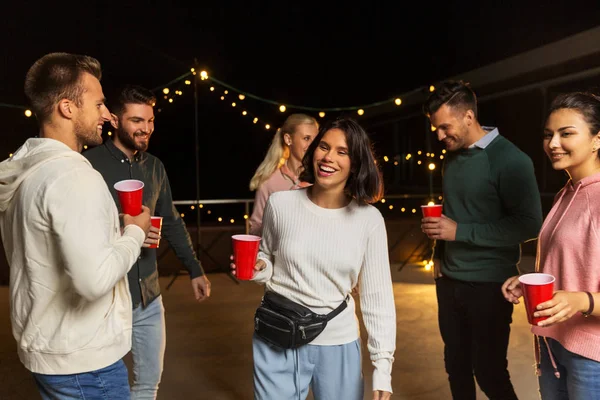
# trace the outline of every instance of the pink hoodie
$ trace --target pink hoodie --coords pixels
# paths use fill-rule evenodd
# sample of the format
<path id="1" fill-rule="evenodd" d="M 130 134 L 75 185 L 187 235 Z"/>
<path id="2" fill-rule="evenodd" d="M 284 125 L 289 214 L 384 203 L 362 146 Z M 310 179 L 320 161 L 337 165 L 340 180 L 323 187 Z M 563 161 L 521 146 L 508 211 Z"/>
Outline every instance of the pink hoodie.
<path id="1" fill-rule="evenodd" d="M 582 179 L 574 186 L 570 180 L 556 196 L 554 204 L 543 224 L 539 235 L 536 267 L 536 271 L 552 274 L 556 277 L 554 290 L 600 292 L 600 173 Z M 586 318 L 579 312 L 566 321 L 549 327 L 532 326 L 532 331 L 536 336 L 553 338 L 569 351 L 587 358 L 600 362 L 600 318 L 593 316 Z"/>

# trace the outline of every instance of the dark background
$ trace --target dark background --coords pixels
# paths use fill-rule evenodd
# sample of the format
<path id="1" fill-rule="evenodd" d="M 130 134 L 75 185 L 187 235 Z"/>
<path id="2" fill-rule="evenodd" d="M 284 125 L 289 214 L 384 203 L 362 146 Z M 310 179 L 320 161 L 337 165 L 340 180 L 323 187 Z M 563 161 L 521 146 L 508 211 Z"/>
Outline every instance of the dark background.
<path id="1" fill-rule="evenodd" d="M 165 2 L 23 2 L 4 13 L 0 37 L 3 55 L 0 65 L 0 103 L 27 106 L 22 87 L 25 73 L 34 60 L 49 52 L 63 51 L 87 54 L 99 59 L 103 67 L 103 87 L 107 97 L 120 84 L 134 83 L 158 90 L 156 129 L 149 151 L 163 160 L 169 174 L 175 200 L 195 199 L 194 108 L 192 87 L 181 81 L 169 89 L 184 91 L 172 104 L 166 103 L 160 91 L 164 84 L 197 66 L 216 78 L 245 92 L 282 103 L 324 108 L 363 105 L 400 96 L 404 93 L 560 39 L 598 25 L 600 10 L 597 1 L 499 1 L 442 3 L 424 2 L 273 2 L 257 1 L 235 6 L 235 2 Z M 216 92 L 210 92 L 211 81 L 198 82 L 200 154 L 200 199 L 253 198 L 247 184 L 264 155 L 275 129 L 294 108 L 280 114 L 278 107 L 247 98 L 242 103 L 231 92 L 225 101 L 219 100 L 224 88 L 215 84 Z M 488 103 L 480 110 L 482 123 L 492 125 L 510 114 L 515 124 L 530 124 L 532 134 L 527 138 L 521 138 L 519 145 L 533 157 L 541 157 L 539 116 L 542 111 L 525 94 Z M 4 130 L 0 147 L 0 159 L 5 157 L 38 131 L 35 118 L 25 118 L 21 109 L 0 107 L 0 115 Z M 424 117 L 399 131 L 383 127 L 369 127 L 379 157 L 386 155 L 393 146 L 420 148 L 425 132 Z M 412 188 L 427 188 L 427 171 L 413 176 Z M 249 117 L 241 117 L 242 107 L 258 117 L 262 123 L 254 125 Z M 402 193 L 406 186 L 389 184 L 387 194 Z M 501 134 L 511 130 L 510 126 L 501 126 Z M 273 127 L 269 131 L 263 127 L 266 121 Z M 322 121 L 339 114 L 331 112 Z"/>

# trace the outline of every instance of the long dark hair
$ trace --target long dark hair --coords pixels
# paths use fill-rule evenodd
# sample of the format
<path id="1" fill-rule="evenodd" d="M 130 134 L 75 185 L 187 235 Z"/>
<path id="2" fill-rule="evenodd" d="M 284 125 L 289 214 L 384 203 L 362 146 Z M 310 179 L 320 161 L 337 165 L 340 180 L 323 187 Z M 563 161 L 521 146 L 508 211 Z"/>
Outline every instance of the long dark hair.
<path id="1" fill-rule="evenodd" d="M 376 162 L 371 142 L 367 133 L 356 121 L 350 118 L 339 118 L 329 122 L 323 126 L 305 153 L 303 160 L 303 170 L 299 180 L 311 183 L 315 183 L 315 174 L 313 160 L 314 154 L 325 133 L 332 129 L 338 129 L 345 133 L 351 165 L 351 171 L 345 186 L 346 193 L 360 204 L 367 204 L 377 202 L 383 195 L 383 182 L 382 175 Z"/>

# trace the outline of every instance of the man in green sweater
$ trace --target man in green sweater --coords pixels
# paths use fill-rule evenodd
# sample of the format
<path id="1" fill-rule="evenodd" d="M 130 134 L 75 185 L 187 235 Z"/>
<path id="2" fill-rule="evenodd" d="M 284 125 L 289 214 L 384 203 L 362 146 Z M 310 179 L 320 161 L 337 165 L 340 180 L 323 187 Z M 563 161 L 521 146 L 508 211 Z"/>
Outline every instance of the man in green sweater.
<path id="1" fill-rule="evenodd" d="M 517 400 L 508 372 L 507 352 L 512 319 L 513 305 L 503 299 L 500 286 L 508 277 L 516 275 L 521 253 L 521 243 L 536 238 L 542 223 L 541 201 L 531 159 L 507 139 L 500 135 L 497 128 L 481 126 L 477 120 L 477 96 L 465 82 L 448 81 L 441 84 L 424 104 L 423 110 L 436 130 L 438 140 L 444 143 L 448 152 L 443 172 L 443 214 L 441 218 L 422 218 L 422 230 L 428 237 L 439 241 L 441 267 L 436 268 L 436 288 L 438 303 L 438 318 L 441 335 L 445 345 L 444 356 L 453 399 L 476 400 L 474 375 L 481 389 L 490 399 Z"/>

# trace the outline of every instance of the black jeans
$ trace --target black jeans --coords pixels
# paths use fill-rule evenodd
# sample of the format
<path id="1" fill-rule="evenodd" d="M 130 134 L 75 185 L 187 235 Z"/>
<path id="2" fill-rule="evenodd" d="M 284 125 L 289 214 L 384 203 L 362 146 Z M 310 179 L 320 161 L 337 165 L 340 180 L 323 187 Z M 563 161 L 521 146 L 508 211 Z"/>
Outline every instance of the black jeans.
<path id="1" fill-rule="evenodd" d="M 474 375 L 482 391 L 492 400 L 517 400 L 507 368 L 507 354 L 512 318 L 513 304 L 505 300 L 501 292 L 501 283 L 487 282 L 483 283 L 458 281 L 444 276 L 436 280 L 436 288 L 438 303 L 438 318 L 441 335 L 445 345 L 444 352 L 445 367 L 448 374 L 453 400 L 476 400 L 476 393 Z"/>

